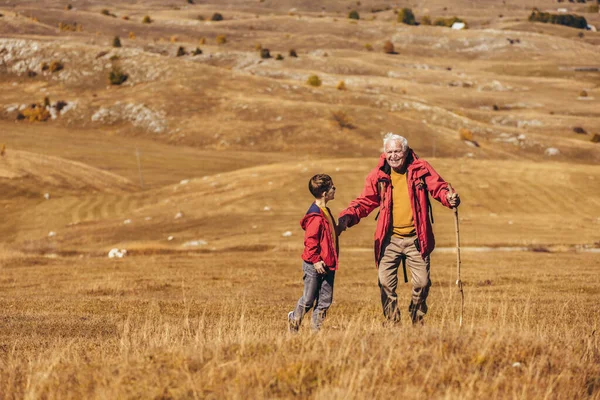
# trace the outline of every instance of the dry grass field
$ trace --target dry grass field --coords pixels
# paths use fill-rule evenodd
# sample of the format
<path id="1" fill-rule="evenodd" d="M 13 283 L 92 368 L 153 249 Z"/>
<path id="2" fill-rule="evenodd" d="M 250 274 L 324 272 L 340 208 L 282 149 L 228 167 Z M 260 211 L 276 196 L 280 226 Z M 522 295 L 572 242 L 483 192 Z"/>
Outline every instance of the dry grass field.
<path id="1" fill-rule="evenodd" d="M 527 21 L 533 7 L 557 14 L 562 7 L 600 29 L 600 16 L 591 2 L 422 0 L 416 2 L 281 0 L 170 1 L 7 0 L 0 4 L 0 399 L 211 399 L 230 398 L 399 399 L 600 399 L 600 32 Z M 340 269 L 336 277 L 334 303 L 322 330 L 315 334 L 305 325 L 296 336 L 287 332 L 286 316 L 302 292 L 301 254 L 303 233 L 298 222 L 312 201 L 305 184 L 314 173 L 330 173 L 338 189 L 331 210 L 338 212 L 361 191 L 365 176 L 379 157 L 383 133 L 398 132 L 461 194 L 460 216 L 462 271 L 465 293 L 464 323 L 460 330 L 453 213 L 434 203 L 437 250 L 432 255 L 432 286 L 425 325 L 413 327 L 406 312 L 399 327 L 384 324 L 372 251 L 374 215 L 341 235 Z M 397 12 L 410 6 L 418 20 L 457 17 L 466 20 L 469 30 L 397 23 Z M 409 285 L 399 285 L 403 312 L 408 307 Z M 112 248 L 127 249 L 125 258 L 108 259 Z M 307 84 L 310 75 L 318 75 L 322 86 Z M 361 15 L 359 21 L 347 17 L 353 9 Z M 261 58 L 260 49 L 269 49 L 271 58 Z M 223 21 L 210 21 L 214 13 L 222 13 Z"/>

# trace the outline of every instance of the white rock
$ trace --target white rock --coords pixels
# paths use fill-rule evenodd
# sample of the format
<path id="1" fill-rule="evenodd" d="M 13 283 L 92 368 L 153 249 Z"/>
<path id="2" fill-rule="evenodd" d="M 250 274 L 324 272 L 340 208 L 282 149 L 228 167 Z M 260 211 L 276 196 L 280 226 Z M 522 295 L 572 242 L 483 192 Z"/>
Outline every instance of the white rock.
<path id="1" fill-rule="evenodd" d="M 52 237 L 56 236 L 56 233 L 54 231 L 51 231 L 48 233 L 48 237 Z"/>
<path id="2" fill-rule="evenodd" d="M 283 233 L 282 236 L 284 237 L 288 237 L 292 236 L 292 232 L 291 231 L 287 231 Z"/>
<path id="3" fill-rule="evenodd" d="M 45 193 L 44 196 L 45 199 L 48 200 L 50 199 L 50 195 L 49 193 Z"/>
<path id="4" fill-rule="evenodd" d="M 152 220 L 152 217 L 145 217 L 145 220 L 148 221 Z"/>
<path id="5" fill-rule="evenodd" d="M 126 256 L 127 252 L 127 250 L 126 249 L 122 249 L 114 248 L 110 250 L 108 254 L 108 258 L 122 258 Z"/>
<path id="6" fill-rule="evenodd" d="M 174 219 L 179 219 L 183 217 L 183 213 L 180 211 L 175 215 Z"/>
<path id="7" fill-rule="evenodd" d="M 173 236 L 169 236 L 167 239 L 169 241 L 171 241 L 175 238 Z"/>
<path id="8" fill-rule="evenodd" d="M 466 28 L 466 24 L 461 22 L 455 22 L 452 26 L 451 28 L 455 30 L 462 30 Z"/>
<path id="9" fill-rule="evenodd" d="M 180 181 L 180 185 L 185 185 L 189 183 L 189 179 L 185 179 Z"/>
<path id="10" fill-rule="evenodd" d="M 522 364 L 518 362 L 516 362 L 512 364 L 512 367 L 515 368 L 521 368 L 522 366 Z"/>
<path id="11" fill-rule="evenodd" d="M 192 241 L 184 242 L 183 247 L 193 247 L 202 246 L 207 244 L 207 242 L 203 240 L 194 240 Z"/>
<path id="12" fill-rule="evenodd" d="M 132 220 L 131 222 L 131 219 L 127 219 L 123 221 L 123 224 L 131 224 Z"/>
<path id="13" fill-rule="evenodd" d="M 547 148 L 544 153 L 545 155 L 550 156 L 555 156 L 560 154 L 560 153 L 559 149 L 555 148 Z"/>
<path id="14" fill-rule="evenodd" d="M 269 211 L 272 209 L 268 206 L 265 206 L 263 209 L 263 211 Z"/>

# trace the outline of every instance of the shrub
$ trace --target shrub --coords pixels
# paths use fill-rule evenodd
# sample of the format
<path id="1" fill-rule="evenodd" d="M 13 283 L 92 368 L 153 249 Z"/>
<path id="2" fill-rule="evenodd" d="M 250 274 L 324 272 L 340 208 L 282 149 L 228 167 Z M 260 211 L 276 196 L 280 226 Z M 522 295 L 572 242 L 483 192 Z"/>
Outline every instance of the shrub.
<path id="1" fill-rule="evenodd" d="M 270 52 L 269 49 L 263 48 L 260 51 L 260 56 L 262 59 L 266 59 L 271 58 Z"/>
<path id="2" fill-rule="evenodd" d="M 70 10 L 74 7 L 70 4 L 68 4 L 65 8 L 65 10 Z"/>
<path id="3" fill-rule="evenodd" d="M 18 116 L 17 119 L 21 120 L 26 119 L 30 122 L 42 122 L 46 121 L 50 118 L 50 114 L 48 110 L 41 104 L 32 104 L 32 105 L 20 112 L 21 117 Z"/>
<path id="4" fill-rule="evenodd" d="M 473 141 L 474 137 L 473 133 L 469 130 L 464 128 L 461 128 L 459 131 L 459 139 L 464 141 L 465 140 L 469 141 Z"/>
<path id="5" fill-rule="evenodd" d="M 202 15 L 198 15 L 197 18 L 197 20 L 201 21 L 205 21 L 205 17 Z"/>
<path id="6" fill-rule="evenodd" d="M 591 142 L 596 143 L 600 143 L 600 134 L 594 134 L 591 139 Z"/>
<path id="7" fill-rule="evenodd" d="M 200 45 L 204 45 L 206 43 L 206 39 L 203 37 L 199 39 L 199 43 Z"/>
<path id="8" fill-rule="evenodd" d="M 297 53 L 295 49 L 290 49 L 289 51 L 289 55 L 290 57 L 294 57 L 296 58 L 298 57 Z"/>
<path id="9" fill-rule="evenodd" d="M 134 32 L 129 32 L 129 39 L 131 40 L 135 40 L 136 38 L 136 36 Z"/>
<path id="10" fill-rule="evenodd" d="M 344 129 L 344 128 L 349 129 L 354 129 L 355 127 L 352 120 L 347 114 L 346 112 L 339 110 L 340 111 L 335 111 L 331 113 L 331 117 L 334 122 L 336 123 L 339 128 Z"/>
<path id="11" fill-rule="evenodd" d="M 83 29 L 82 25 L 76 22 L 72 24 L 65 23 L 63 22 L 59 22 L 58 27 L 60 31 L 75 32 L 79 32 L 83 31 Z"/>
<path id="12" fill-rule="evenodd" d="M 424 25 L 432 25 L 432 23 L 431 18 L 427 15 L 426 15 L 421 18 L 421 24 Z"/>
<path id="13" fill-rule="evenodd" d="M 349 12 L 348 17 L 350 19 L 359 20 L 360 18 L 359 13 L 355 10 L 353 10 Z"/>
<path id="14" fill-rule="evenodd" d="M 144 23 L 148 24 L 153 22 L 153 21 L 150 16 L 147 15 L 143 17 L 142 22 L 143 23 Z"/>
<path id="15" fill-rule="evenodd" d="M 589 13 L 598 13 L 600 11 L 600 7 L 599 4 L 595 4 L 588 6 L 587 11 Z"/>
<path id="16" fill-rule="evenodd" d="M 128 21 L 130 20 L 129 16 L 125 16 L 127 15 L 123 16 L 122 15 L 122 19 Z"/>
<path id="17" fill-rule="evenodd" d="M 316 75 L 310 75 L 307 80 L 307 83 L 312 86 L 317 87 L 321 86 L 322 84 L 322 82 L 320 78 Z"/>
<path id="18" fill-rule="evenodd" d="M 184 56 L 188 54 L 183 46 L 180 46 L 178 49 L 176 56 L 179 57 Z"/>
<path id="19" fill-rule="evenodd" d="M 199 55 L 203 54 L 203 51 L 199 48 L 197 47 L 192 53 L 193 56 Z"/>
<path id="20" fill-rule="evenodd" d="M 187 3 L 190 4 L 195 4 L 194 1 L 195 0 L 187 0 Z"/>
<path id="21" fill-rule="evenodd" d="M 220 45 L 227 43 L 227 39 L 225 35 L 218 35 L 216 38 L 216 42 L 219 46 Z"/>
<path id="22" fill-rule="evenodd" d="M 281 54 L 277 54 L 276 58 L 275 59 L 280 61 L 283 60 L 284 60 L 284 58 Z"/>
<path id="23" fill-rule="evenodd" d="M 573 127 L 573 132 L 577 134 L 585 134 L 587 133 L 584 128 L 577 126 L 578 127 Z"/>
<path id="24" fill-rule="evenodd" d="M 107 9 L 103 9 L 101 12 L 101 14 L 107 16 L 111 16 L 111 14 L 109 10 Z"/>
<path id="25" fill-rule="evenodd" d="M 42 63 L 41 63 L 40 67 L 41 71 L 46 71 L 50 68 L 49 67 L 48 63 L 44 62 Z"/>
<path id="26" fill-rule="evenodd" d="M 178 37 L 175 35 L 174 35 L 170 37 L 170 42 L 172 43 L 176 43 L 178 41 Z"/>
<path id="27" fill-rule="evenodd" d="M 223 14 L 218 13 L 214 13 L 211 18 L 211 21 L 222 21 L 224 19 L 222 15 Z"/>
<path id="28" fill-rule="evenodd" d="M 587 22 L 584 17 L 571 14 L 553 14 L 539 11 L 538 9 L 533 9 L 528 19 L 531 22 L 539 22 L 555 24 L 563 25 L 579 29 L 583 29 L 587 28 Z"/>
<path id="29" fill-rule="evenodd" d="M 579 95 L 581 97 L 587 97 L 588 95 L 587 91 L 583 90 L 582 90 Z"/>
<path id="30" fill-rule="evenodd" d="M 337 90 L 343 90 L 343 91 L 347 90 L 347 88 L 345 83 L 343 80 L 339 82 L 336 87 Z"/>
<path id="31" fill-rule="evenodd" d="M 258 43 L 256 44 L 255 45 L 255 50 L 260 51 L 262 50 L 262 44 Z"/>
<path id="32" fill-rule="evenodd" d="M 113 55 L 108 59 L 111 61 L 117 61 L 121 58 L 117 55 Z"/>
<path id="33" fill-rule="evenodd" d="M 432 23 L 436 26 L 439 26 L 452 27 L 453 24 L 457 22 L 461 23 L 465 23 L 465 25 L 467 25 L 466 21 L 463 20 L 455 16 L 454 17 L 448 18 L 438 18 Z"/>
<path id="34" fill-rule="evenodd" d="M 119 36 L 115 36 L 113 40 L 113 47 L 122 47 L 121 44 L 121 42 Z"/>
<path id="35" fill-rule="evenodd" d="M 125 82 L 128 78 L 128 75 L 122 71 L 121 70 L 121 69 L 115 66 L 113 66 L 113 67 L 109 74 L 109 81 L 111 85 L 120 85 Z"/>
<path id="36" fill-rule="evenodd" d="M 386 54 L 396 54 L 394 46 L 392 42 L 390 41 L 386 41 L 384 44 L 383 49 Z"/>
<path id="37" fill-rule="evenodd" d="M 371 44 L 367 43 L 366 45 L 365 43 L 365 49 L 369 51 L 373 51 L 373 46 Z"/>
<path id="38" fill-rule="evenodd" d="M 398 20 L 398 22 L 410 25 L 416 25 L 416 22 L 415 17 L 411 9 L 409 8 L 404 8 L 398 12 L 397 22 Z"/>
<path id="39" fill-rule="evenodd" d="M 64 67 L 63 63 L 57 60 L 50 62 L 49 68 L 48 68 L 50 72 L 57 72 L 63 69 Z"/>

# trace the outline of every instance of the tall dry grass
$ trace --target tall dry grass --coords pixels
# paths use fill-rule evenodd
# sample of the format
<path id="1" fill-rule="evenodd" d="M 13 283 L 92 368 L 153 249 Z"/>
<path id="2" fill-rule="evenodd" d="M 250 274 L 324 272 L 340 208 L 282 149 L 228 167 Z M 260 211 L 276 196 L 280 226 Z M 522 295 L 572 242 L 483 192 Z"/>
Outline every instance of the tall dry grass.
<path id="1" fill-rule="evenodd" d="M 0 280 L 0 393 L 2 398 L 292 398 L 484 398 L 600 398 L 600 348 L 598 337 L 600 286 L 596 276 L 600 261 L 592 254 L 503 253 L 465 254 L 463 278 L 466 285 L 465 322 L 461 331 L 457 325 L 459 299 L 453 281 L 454 266 L 452 254 L 434 255 L 430 310 L 424 327 L 411 327 L 405 312 L 402 326 L 387 327 L 380 314 L 375 272 L 368 254 L 348 252 L 336 279 L 335 301 L 322 331 L 315 334 L 305 325 L 297 336 L 286 333 L 285 317 L 301 293 L 301 272 L 296 253 L 272 252 L 203 254 L 182 256 L 132 257 L 116 261 L 97 258 L 52 258 L 5 255 Z M 402 300 L 408 302 L 408 288 L 405 284 L 399 290 Z"/>

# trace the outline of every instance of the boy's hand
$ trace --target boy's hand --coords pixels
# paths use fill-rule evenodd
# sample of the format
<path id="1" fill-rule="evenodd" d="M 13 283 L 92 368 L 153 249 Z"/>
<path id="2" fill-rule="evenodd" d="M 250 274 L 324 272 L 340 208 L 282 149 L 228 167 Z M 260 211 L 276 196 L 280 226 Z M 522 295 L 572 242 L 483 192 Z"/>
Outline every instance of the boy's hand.
<path id="1" fill-rule="evenodd" d="M 318 274 L 325 274 L 326 272 L 326 267 L 323 261 L 320 261 L 316 263 L 315 262 L 314 267 Z"/>
<path id="2" fill-rule="evenodd" d="M 346 230 L 347 229 L 347 225 L 349 221 L 350 217 L 346 215 L 344 215 L 338 219 L 338 227 L 340 232 L 342 232 Z"/>

